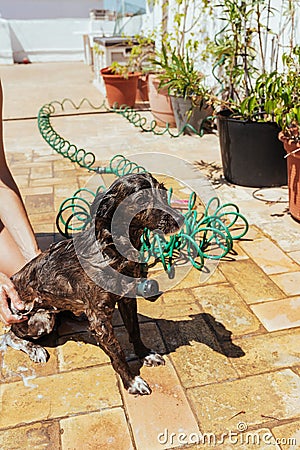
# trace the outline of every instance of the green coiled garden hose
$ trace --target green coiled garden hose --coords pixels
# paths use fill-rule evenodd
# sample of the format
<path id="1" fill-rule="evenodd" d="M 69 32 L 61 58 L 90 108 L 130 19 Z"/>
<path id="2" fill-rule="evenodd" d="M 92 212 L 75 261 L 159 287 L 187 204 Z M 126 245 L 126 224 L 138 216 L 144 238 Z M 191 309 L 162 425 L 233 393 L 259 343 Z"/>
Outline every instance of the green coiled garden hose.
<path id="1" fill-rule="evenodd" d="M 248 232 L 248 223 L 235 204 L 229 203 L 222 205 L 217 197 L 213 197 L 208 203 L 200 219 L 195 208 L 196 192 L 191 192 L 189 199 L 185 202 L 187 211 L 184 215 L 184 224 L 180 232 L 169 237 L 161 236 L 146 229 L 142 237 L 141 262 L 146 264 L 150 262 L 151 258 L 162 263 L 165 271 L 171 276 L 173 269 L 172 261 L 180 255 L 184 255 L 196 269 L 203 269 L 205 259 L 220 259 L 229 253 L 233 247 L 233 241 L 241 238 Z M 131 173 L 137 173 L 146 172 L 145 168 L 133 162 L 121 155 L 114 156 L 106 167 L 94 166 L 96 158 L 94 154 L 83 149 L 79 149 L 57 133 L 52 126 L 50 118 L 55 112 L 54 104 L 58 103 L 63 110 L 65 101 L 70 101 L 77 110 L 85 100 L 85 98 L 78 107 L 70 100 L 66 99 L 62 102 L 52 102 L 43 106 L 40 110 L 38 116 L 38 126 L 41 134 L 50 147 L 63 156 L 92 172 L 100 174 L 113 174 L 118 177 Z M 63 236 L 68 237 L 87 228 L 91 222 L 91 205 L 98 192 L 105 190 L 105 186 L 101 185 L 96 192 L 86 188 L 79 189 L 69 198 L 62 202 L 56 220 L 57 229 Z M 172 204 L 172 189 L 170 189 L 168 198 L 169 204 Z M 234 234 L 234 229 L 239 230 L 238 234 Z"/>

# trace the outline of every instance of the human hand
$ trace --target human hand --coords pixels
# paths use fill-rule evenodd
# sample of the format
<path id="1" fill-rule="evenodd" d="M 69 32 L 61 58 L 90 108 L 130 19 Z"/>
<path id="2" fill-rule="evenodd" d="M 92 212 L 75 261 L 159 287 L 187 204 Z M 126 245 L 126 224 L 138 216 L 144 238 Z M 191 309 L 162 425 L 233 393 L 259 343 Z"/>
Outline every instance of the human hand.
<path id="1" fill-rule="evenodd" d="M 19 296 L 16 290 L 12 281 L 4 274 L 0 272 L 0 321 L 2 321 L 4 325 L 9 325 L 13 323 L 17 323 L 22 322 L 28 318 L 24 315 L 21 319 L 17 314 L 13 314 L 9 307 L 8 303 L 8 299 L 10 299 L 11 303 L 16 310 L 24 310 L 24 305 Z"/>

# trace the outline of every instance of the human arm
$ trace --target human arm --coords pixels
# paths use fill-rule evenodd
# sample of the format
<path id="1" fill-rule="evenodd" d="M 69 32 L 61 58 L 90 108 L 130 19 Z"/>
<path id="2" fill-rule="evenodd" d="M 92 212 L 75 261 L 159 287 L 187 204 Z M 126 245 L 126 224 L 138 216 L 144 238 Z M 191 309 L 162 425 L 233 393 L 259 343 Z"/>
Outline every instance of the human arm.
<path id="1" fill-rule="evenodd" d="M 26 320 L 26 316 L 20 319 L 17 315 L 12 313 L 8 303 L 10 299 L 10 301 L 14 308 L 14 309 L 21 310 L 24 308 L 23 304 L 19 297 L 17 292 L 12 282 L 9 277 L 2 273 L 0 273 L 0 319 L 4 325 L 9 325 L 13 323 L 20 322 Z"/>

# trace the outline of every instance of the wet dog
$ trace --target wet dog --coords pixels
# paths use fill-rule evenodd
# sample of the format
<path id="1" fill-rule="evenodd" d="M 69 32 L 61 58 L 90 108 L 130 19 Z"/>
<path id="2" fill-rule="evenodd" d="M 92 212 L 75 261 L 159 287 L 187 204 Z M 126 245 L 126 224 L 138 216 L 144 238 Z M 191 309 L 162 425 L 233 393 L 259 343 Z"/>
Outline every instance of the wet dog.
<path id="1" fill-rule="evenodd" d="M 112 315 L 117 304 L 137 356 L 144 360 L 144 365 L 155 366 L 164 364 L 163 358 L 145 346 L 141 340 L 137 314 L 136 290 L 142 276 L 139 252 L 141 245 L 141 237 L 145 228 L 166 234 L 177 232 L 183 223 L 183 216 L 167 204 L 167 192 L 164 186 L 148 173 L 127 175 L 116 180 L 105 193 L 98 194 L 91 208 L 93 219 L 90 227 L 73 238 L 54 244 L 47 250 L 31 261 L 12 278 L 19 295 L 25 303 L 23 314 L 29 316 L 27 321 L 12 325 L 11 329 L 4 337 L 4 344 L 27 353 L 34 362 L 46 362 L 49 353 L 33 341 L 53 330 L 56 313 L 67 310 L 78 316 L 84 313 L 88 320 L 90 329 L 93 333 L 98 344 L 110 358 L 113 367 L 120 376 L 125 388 L 132 394 L 150 394 L 151 390 L 146 382 L 140 377 L 132 374 L 119 343 L 113 332 Z"/>

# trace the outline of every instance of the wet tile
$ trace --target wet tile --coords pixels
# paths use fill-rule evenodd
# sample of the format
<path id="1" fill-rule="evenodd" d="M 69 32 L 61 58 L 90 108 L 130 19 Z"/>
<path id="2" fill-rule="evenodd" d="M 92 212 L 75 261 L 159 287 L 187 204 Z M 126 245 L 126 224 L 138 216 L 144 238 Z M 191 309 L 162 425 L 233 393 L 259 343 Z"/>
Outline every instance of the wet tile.
<path id="1" fill-rule="evenodd" d="M 300 269 L 300 267 L 291 259 L 276 245 L 269 239 L 265 237 L 255 241 L 249 241 L 241 242 L 240 245 L 250 256 L 261 269 L 267 274 L 273 274 L 287 272 L 291 272 Z"/>
<path id="2" fill-rule="evenodd" d="M 58 363 L 59 371 L 62 372 L 82 368 L 94 366 L 110 362 L 109 358 L 100 347 L 96 345 L 96 341 L 87 333 L 82 333 L 71 336 L 64 337 L 59 339 L 57 351 L 58 355 Z"/>
<path id="3" fill-rule="evenodd" d="M 60 431 L 58 422 L 51 421 L 53 422 L 36 423 L 28 426 L 6 430 L 2 430 L 0 434 L 0 448 L 8 450 L 31 450 L 35 449 L 56 450 L 60 448 Z"/>
<path id="4" fill-rule="evenodd" d="M 257 332 L 260 328 L 260 324 L 255 315 L 251 313 L 243 300 L 235 291 L 232 287 L 227 284 L 222 284 L 218 285 L 206 286 L 199 288 L 193 289 L 193 293 L 198 300 L 204 311 L 206 313 L 210 314 L 214 319 L 222 324 L 229 331 L 235 336 Z"/>
<path id="5" fill-rule="evenodd" d="M 283 293 L 279 288 L 259 267 L 250 260 L 242 260 L 238 261 L 221 263 L 220 268 L 222 272 L 235 289 L 248 304 L 251 304 L 264 301 L 279 299 L 284 297 Z"/>
<path id="6" fill-rule="evenodd" d="M 188 395 L 192 403 L 195 410 L 202 429 L 206 432 L 219 433 L 230 431 L 237 431 L 238 424 L 244 423 L 249 429 L 253 426 L 262 425 L 267 422 L 277 425 L 279 420 L 289 419 L 296 417 L 300 414 L 299 392 L 300 386 L 300 378 L 294 373 L 288 369 L 282 371 L 253 376 L 230 382 L 219 383 L 213 385 L 195 388 L 188 391 Z"/>
<path id="7" fill-rule="evenodd" d="M 300 293 L 300 271 L 296 272 L 291 272 L 283 274 L 275 275 L 271 277 L 272 279 L 286 295 L 292 296 L 293 295 L 299 295 Z"/>
<path id="8" fill-rule="evenodd" d="M 278 441 L 280 445 L 282 450 L 298 450 L 300 447 L 300 420 L 273 428 L 272 431 L 274 435 Z"/>
<path id="9" fill-rule="evenodd" d="M 136 397 L 131 395 L 126 392 L 123 392 L 126 409 L 128 414 L 137 448 L 142 449 L 160 450 L 178 446 L 178 441 L 171 445 L 162 445 L 159 441 L 159 437 L 166 429 L 177 434 L 181 432 L 189 434 L 193 432 L 199 432 L 198 426 L 192 411 L 188 403 L 175 371 L 167 357 L 165 366 L 149 368 L 145 367 L 141 368 L 141 375 L 148 383 L 152 390 L 151 396 Z"/>
<path id="10" fill-rule="evenodd" d="M 261 322 L 268 331 L 273 331 L 291 328 L 300 327 L 300 296 L 296 297 L 288 298 L 271 302 L 263 303 L 250 306 L 256 316 L 258 317 Z"/>
<path id="11" fill-rule="evenodd" d="M 10 348 L 9 348 L 4 352 L 2 352 L 1 377 L 1 382 L 6 383 L 23 380 L 24 386 L 30 386 L 34 384 L 37 377 L 41 377 L 49 375 L 56 374 L 58 370 L 58 365 L 56 349 L 54 348 L 45 347 L 50 356 L 46 363 L 36 363 L 30 360 L 29 356 L 23 352 Z"/>
<path id="12" fill-rule="evenodd" d="M 121 400 L 117 385 L 117 381 L 115 373 L 110 365 L 106 366 L 103 366 L 63 373 L 34 379 L 30 386 L 26 387 L 22 382 L 18 382 L 6 384 L 2 384 L 1 394 L 2 402 L 2 412 L 0 418 L 0 428 L 6 428 L 37 421 L 67 416 L 81 412 L 88 412 L 121 405 Z"/>
<path id="13" fill-rule="evenodd" d="M 296 329 L 289 332 L 272 333 L 259 336 L 254 336 L 235 340 L 234 343 L 242 348 L 245 354 L 242 358 L 236 358 L 231 360 L 232 364 L 237 370 L 241 377 L 291 367 L 295 367 L 300 365 L 300 353 L 298 350 L 300 339 L 300 329 Z"/>
<path id="14" fill-rule="evenodd" d="M 114 409 L 82 415 L 61 420 L 60 423 L 61 432 L 62 450 L 84 449 L 95 450 L 101 449 L 106 450 L 132 450 L 134 449 L 126 421 L 126 417 L 122 408 L 114 408 Z"/>

